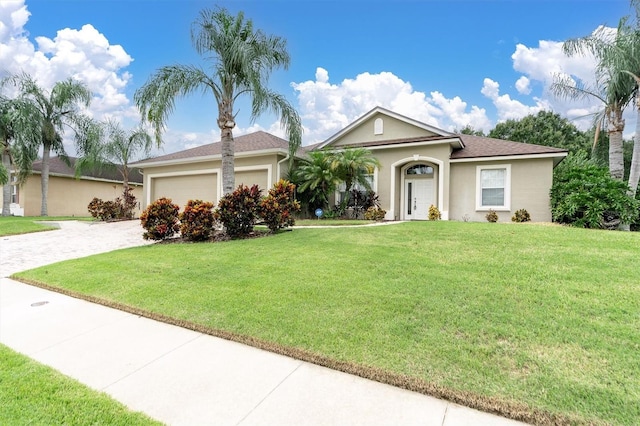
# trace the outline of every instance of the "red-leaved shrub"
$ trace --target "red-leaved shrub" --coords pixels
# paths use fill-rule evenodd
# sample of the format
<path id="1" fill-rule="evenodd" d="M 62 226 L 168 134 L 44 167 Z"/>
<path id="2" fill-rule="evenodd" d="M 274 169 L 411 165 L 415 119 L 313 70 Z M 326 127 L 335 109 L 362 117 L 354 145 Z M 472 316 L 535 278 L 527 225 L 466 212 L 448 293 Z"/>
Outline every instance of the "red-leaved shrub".
<path id="1" fill-rule="evenodd" d="M 295 199 L 295 185 L 286 180 L 282 179 L 275 184 L 273 188 L 269 190 L 268 195 L 261 200 L 259 215 L 272 233 L 278 230 L 295 224 L 294 214 L 300 211 L 300 204 Z"/>
<path id="2" fill-rule="evenodd" d="M 213 203 L 200 200 L 189 200 L 182 213 L 178 216 L 181 223 L 180 227 L 180 231 L 183 237 L 191 241 L 204 241 L 210 238 L 215 225 L 215 221 L 213 211 Z"/>
<path id="3" fill-rule="evenodd" d="M 233 193 L 227 194 L 220 199 L 217 209 L 214 212 L 214 219 L 223 224 L 227 235 L 231 238 L 239 238 L 247 236 L 252 233 L 256 221 L 258 217 L 258 208 L 261 196 L 261 191 L 257 185 L 254 185 L 250 188 L 245 185 L 240 185 Z"/>
<path id="4" fill-rule="evenodd" d="M 179 206 L 172 203 L 172 200 L 164 197 L 155 201 L 148 206 L 140 216 L 142 226 L 146 231 L 143 235 L 143 239 L 162 240 L 172 236 L 179 231 L 178 218 Z"/>

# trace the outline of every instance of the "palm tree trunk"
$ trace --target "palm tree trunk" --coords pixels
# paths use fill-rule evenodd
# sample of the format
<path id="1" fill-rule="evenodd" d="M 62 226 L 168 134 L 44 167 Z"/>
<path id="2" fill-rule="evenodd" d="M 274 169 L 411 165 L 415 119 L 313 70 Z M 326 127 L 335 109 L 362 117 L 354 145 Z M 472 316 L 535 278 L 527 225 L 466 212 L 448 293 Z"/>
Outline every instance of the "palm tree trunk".
<path id="1" fill-rule="evenodd" d="M 225 127 L 221 131 L 221 145 L 222 167 L 223 196 L 233 192 L 235 187 L 234 164 L 234 150 L 232 130 L 231 128 Z"/>
<path id="2" fill-rule="evenodd" d="M 622 110 L 615 110 L 610 113 L 608 130 L 609 138 L 609 168 L 611 177 L 618 180 L 622 180 L 624 177 L 623 142 L 623 132 L 625 124 L 625 121 L 622 117 Z"/>
<path id="3" fill-rule="evenodd" d="M 41 172 L 41 191 L 42 195 L 41 202 L 41 216 L 48 216 L 48 208 L 47 201 L 48 191 L 49 177 L 50 155 L 51 145 L 46 143 L 45 143 L 43 147 L 42 169 Z"/>
<path id="4" fill-rule="evenodd" d="M 636 127 L 633 144 L 633 150 L 628 185 L 629 183 L 629 195 L 635 198 L 637 192 L 638 184 L 640 180 L 640 90 L 636 99 L 636 105 L 638 109 L 637 116 Z"/>
<path id="5" fill-rule="evenodd" d="M 9 179 L 5 185 L 3 185 L 3 195 L 2 212 L 2 216 L 10 216 L 11 214 L 10 210 L 11 196 L 11 190 L 12 182 L 10 168 L 11 170 L 11 164 L 10 157 L 8 151 L 8 147 L 5 147 L 1 153 L 2 161 L 3 165 L 7 171 Z"/>

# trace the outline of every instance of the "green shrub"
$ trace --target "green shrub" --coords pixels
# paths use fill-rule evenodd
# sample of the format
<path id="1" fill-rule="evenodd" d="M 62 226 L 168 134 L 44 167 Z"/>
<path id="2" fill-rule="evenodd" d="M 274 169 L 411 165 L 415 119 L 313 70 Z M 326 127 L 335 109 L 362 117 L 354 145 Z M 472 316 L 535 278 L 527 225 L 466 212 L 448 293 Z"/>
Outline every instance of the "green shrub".
<path id="1" fill-rule="evenodd" d="M 275 233 L 278 230 L 295 224 L 294 214 L 300 211 L 300 205 L 295 199 L 295 185 L 282 179 L 275 184 L 273 188 L 269 190 L 268 195 L 260 201 L 259 210 L 259 215 L 270 230 Z"/>
<path id="2" fill-rule="evenodd" d="M 489 209 L 488 213 L 485 216 L 486 220 L 489 222 L 493 223 L 497 222 L 499 218 L 497 212 L 492 209 Z"/>
<path id="3" fill-rule="evenodd" d="M 631 224 L 638 216 L 639 203 L 627 194 L 628 187 L 626 183 L 611 178 L 607 169 L 596 166 L 580 156 L 573 156 L 558 166 L 554 175 L 554 181 L 551 191 L 551 202 L 552 218 L 556 222 L 568 224 L 578 227 L 608 229 L 617 229 L 620 223 Z"/>
<path id="4" fill-rule="evenodd" d="M 258 208 L 261 196 L 261 191 L 256 184 L 250 188 L 245 185 L 240 185 L 235 191 L 222 197 L 219 202 L 217 208 L 214 212 L 214 218 L 224 225 L 225 231 L 230 238 L 237 238 L 249 235 L 253 230 L 255 223 L 258 218 Z"/>
<path id="5" fill-rule="evenodd" d="M 380 208 L 380 207 L 373 206 L 368 208 L 364 214 L 364 216 L 365 220 L 382 221 L 384 220 L 386 214 L 385 210 Z"/>
<path id="6" fill-rule="evenodd" d="M 208 240 L 211 236 L 215 225 L 215 221 L 213 213 L 213 203 L 200 200 L 189 200 L 183 211 L 179 215 L 179 219 L 181 223 L 180 228 L 181 235 L 191 241 L 203 241 Z"/>
<path id="7" fill-rule="evenodd" d="M 432 221 L 440 220 L 441 218 L 441 213 L 437 207 L 433 205 L 430 205 L 428 212 L 428 219 Z"/>
<path id="8" fill-rule="evenodd" d="M 531 221 L 531 218 L 529 212 L 525 209 L 518 209 L 514 214 L 511 219 L 513 222 L 517 222 L 519 223 Z"/>
<path id="9" fill-rule="evenodd" d="M 172 236 L 179 231 L 178 218 L 179 206 L 172 203 L 171 199 L 163 197 L 150 204 L 143 212 L 140 217 L 142 226 L 146 231 L 143 235 L 143 239 L 162 240 Z"/>

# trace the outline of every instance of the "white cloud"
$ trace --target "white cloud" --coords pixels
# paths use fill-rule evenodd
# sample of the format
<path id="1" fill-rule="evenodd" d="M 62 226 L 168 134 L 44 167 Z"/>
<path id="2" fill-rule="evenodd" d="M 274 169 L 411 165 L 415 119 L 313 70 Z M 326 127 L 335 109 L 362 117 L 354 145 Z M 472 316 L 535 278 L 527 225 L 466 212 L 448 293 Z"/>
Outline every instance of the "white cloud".
<path id="1" fill-rule="evenodd" d="M 531 93 L 530 80 L 525 76 L 521 76 L 516 82 L 515 86 L 517 90 L 520 94 L 528 95 Z"/>
<path id="2" fill-rule="evenodd" d="M 29 13 L 23 0 L 17 0 L 0 3 L 0 61 L 2 68 L 0 76 L 25 72 L 29 74 L 45 89 L 49 90 L 56 82 L 72 77 L 85 83 L 94 94 L 88 113 L 97 119 L 112 118 L 137 120 L 139 116 L 137 111 L 125 94 L 125 89 L 132 76 L 123 70 L 133 60 L 126 52 L 122 46 L 110 44 L 106 37 L 90 24 L 84 25 L 80 30 L 67 28 L 59 30 L 53 38 L 40 35 L 35 37 L 36 45 L 29 40 L 27 30 Z"/>
<path id="3" fill-rule="evenodd" d="M 358 75 L 353 79 L 344 79 L 340 84 L 330 84 L 328 71 L 320 67 L 316 69 L 315 80 L 291 84 L 298 95 L 299 108 L 305 127 L 304 141 L 307 145 L 325 140 L 376 106 L 381 106 L 403 115 L 446 130 L 463 127 L 469 124 L 477 129 L 489 130 L 490 122 L 484 110 L 472 105 L 469 112 L 467 104 L 458 97 L 449 99 L 439 92 L 432 92 L 429 97 L 423 92 L 416 91 L 411 85 L 390 72 L 384 72 L 373 74 L 366 72 Z"/>
<path id="4" fill-rule="evenodd" d="M 534 97 L 535 105 L 529 106 L 519 101 L 512 99 L 509 94 L 500 95 L 499 84 L 489 78 L 484 78 L 483 87 L 480 92 L 492 101 L 497 110 L 498 117 L 498 121 L 503 121 L 511 119 L 519 119 L 531 114 L 536 114 L 542 110 L 550 110 L 551 108 L 548 101 Z"/>

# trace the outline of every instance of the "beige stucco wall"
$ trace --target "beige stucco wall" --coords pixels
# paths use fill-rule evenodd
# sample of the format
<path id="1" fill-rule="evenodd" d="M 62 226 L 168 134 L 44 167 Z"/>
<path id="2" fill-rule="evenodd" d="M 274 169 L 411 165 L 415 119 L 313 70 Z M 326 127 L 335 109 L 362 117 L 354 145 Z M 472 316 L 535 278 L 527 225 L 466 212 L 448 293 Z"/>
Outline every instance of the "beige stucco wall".
<path id="1" fill-rule="evenodd" d="M 387 219 L 399 220 L 403 218 L 401 213 L 403 188 L 402 169 L 408 166 L 418 164 L 428 164 L 435 168 L 434 179 L 434 204 L 438 203 L 439 209 L 446 215 L 449 209 L 449 159 L 451 148 L 448 143 L 439 143 L 407 147 L 395 146 L 372 150 L 373 154 L 380 162 L 381 166 L 377 172 L 377 181 L 376 188 L 382 208 L 387 211 Z"/>
<path id="2" fill-rule="evenodd" d="M 113 200 L 122 195 L 123 185 L 118 183 L 93 180 L 77 179 L 69 177 L 50 176 L 47 201 L 49 216 L 89 216 L 87 208 L 90 201 L 95 197 L 105 200 Z M 41 180 L 39 174 L 34 174 L 28 178 L 25 184 L 20 188 L 19 203 L 24 210 L 25 216 L 39 216 L 41 212 Z M 130 185 L 138 202 L 142 200 L 143 193 L 141 186 Z M 136 208 L 135 213 L 138 217 L 141 210 Z"/>
<path id="3" fill-rule="evenodd" d="M 435 134 L 419 127 L 410 125 L 400 120 L 381 114 L 376 114 L 369 119 L 365 121 L 342 137 L 331 144 L 332 147 L 336 147 L 366 142 L 390 140 L 396 139 L 435 135 Z M 374 134 L 374 123 L 377 118 L 383 119 L 383 133 L 378 135 Z"/>
<path id="4" fill-rule="evenodd" d="M 533 222 L 551 222 L 551 217 L 549 192 L 552 184 L 553 174 L 553 159 L 549 158 L 520 160 L 477 162 L 451 163 L 450 200 L 450 211 L 449 218 L 453 220 L 462 220 L 466 217 L 472 221 L 486 221 L 485 216 L 489 209 L 476 210 L 477 182 L 477 165 L 511 165 L 511 201 L 509 211 L 497 211 L 499 218 L 499 222 L 509 222 L 515 211 L 524 207 L 530 214 Z"/>
<path id="5" fill-rule="evenodd" d="M 188 199 L 199 198 L 217 204 L 222 191 L 221 184 L 221 159 L 216 159 L 205 161 L 186 161 L 180 164 L 147 167 L 143 168 L 144 182 L 143 208 L 156 199 L 162 196 L 170 196 L 174 202 L 183 208 Z M 281 177 L 285 177 L 287 170 L 287 161 L 277 164 L 286 157 L 281 153 L 270 153 L 268 154 L 244 157 L 238 156 L 234 159 L 235 173 L 235 185 L 244 184 L 248 186 L 258 184 L 265 194 Z"/>

